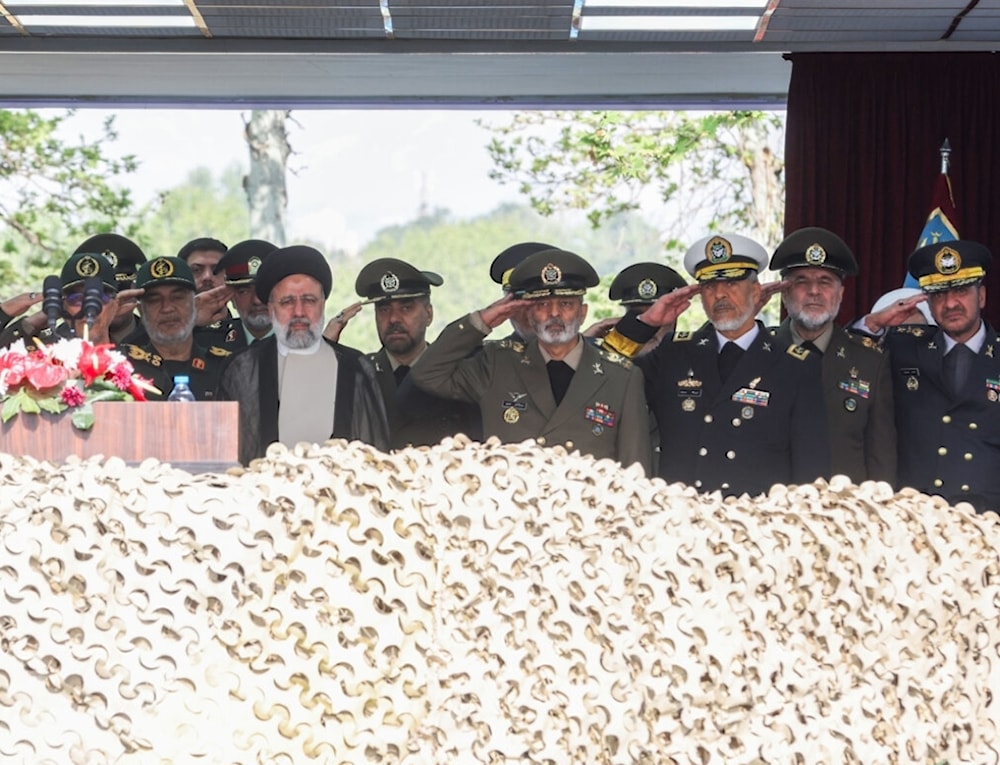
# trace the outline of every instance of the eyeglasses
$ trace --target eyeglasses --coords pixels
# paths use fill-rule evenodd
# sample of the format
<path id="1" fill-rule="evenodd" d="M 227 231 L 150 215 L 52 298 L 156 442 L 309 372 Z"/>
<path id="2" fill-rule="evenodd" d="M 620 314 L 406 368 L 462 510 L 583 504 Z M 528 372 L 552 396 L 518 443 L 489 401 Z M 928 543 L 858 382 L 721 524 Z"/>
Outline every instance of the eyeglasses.
<path id="1" fill-rule="evenodd" d="M 77 308 L 81 306 L 83 301 L 83 293 L 74 292 L 74 293 L 65 294 L 63 297 L 64 301 L 71 307 Z M 102 300 L 104 304 L 108 304 L 110 302 L 114 295 L 108 292 L 102 292 Z"/>
<path id="2" fill-rule="evenodd" d="M 284 310 L 290 310 L 294 308 L 296 304 L 300 302 L 305 309 L 313 309 L 320 305 L 321 301 L 319 297 L 309 294 L 298 296 L 287 296 L 273 301 L 278 307 Z"/>

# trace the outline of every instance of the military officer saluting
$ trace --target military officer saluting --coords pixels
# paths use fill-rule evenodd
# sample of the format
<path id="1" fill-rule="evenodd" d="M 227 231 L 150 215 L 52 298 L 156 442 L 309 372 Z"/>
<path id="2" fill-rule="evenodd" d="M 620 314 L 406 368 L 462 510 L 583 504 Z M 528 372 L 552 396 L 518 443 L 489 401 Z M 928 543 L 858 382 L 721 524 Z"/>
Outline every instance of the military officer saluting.
<path id="1" fill-rule="evenodd" d="M 257 273 L 265 258 L 278 248 L 266 240 L 248 239 L 231 246 L 214 267 L 214 273 L 224 273 L 225 284 L 233 290 L 232 301 L 239 314 L 239 318 L 230 320 L 227 329 L 218 345 L 234 352 L 244 349 L 251 344 L 272 334 L 272 324 L 268 306 L 257 297 L 255 282 Z"/>
<path id="2" fill-rule="evenodd" d="M 529 256 L 539 251 L 557 249 L 554 245 L 530 241 L 517 243 L 506 248 L 495 257 L 490 266 L 490 275 L 492 280 L 500 285 L 505 295 L 510 292 L 510 277 L 516 267 Z M 508 339 L 525 342 L 533 337 L 533 331 L 525 309 L 511 313 L 508 320 L 514 330 L 508 335 Z"/>
<path id="3" fill-rule="evenodd" d="M 984 245 L 966 239 L 928 245 L 914 251 L 908 261 L 908 272 L 915 277 L 924 295 L 899 300 L 893 305 L 863 318 L 859 328 L 885 335 L 884 340 L 890 352 L 898 435 L 899 484 L 944 497 L 951 503 L 967 501 L 978 510 L 1000 510 L 1000 378 L 1000 341 L 995 330 L 980 317 L 987 296 L 983 280 L 991 265 L 992 255 Z M 918 302 L 925 299 L 937 325 L 900 325 Z"/>
<path id="4" fill-rule="evenodd" d="M 767 264 L 767 254 L 757 242 L 736 234 L 706 236 L 690 247 L 683 263 L 698 283 L 668 292 L 642 314 L 627 314 L 605 338 L 604 345 L 634 356 L 662 325 L 671 323 L 689 306 L 691 297 L 699 291 L 709 322 L 694 332 L 673 332 L 652 352 L 635 359 L 645 375 L 647 397 L 658 424 L 660 436 L 659 475 L 669 481 L 687 482 L 704 492 L 718 490 L 727 495 L 766 493 L 773 484 L 810 482 L 829 472 L 829 448 L 818 357 L 798 347 L 781 345 L 754 317 L 761 292 L 757 272 Z"/>
<path id="5" fill-rule="evenodd" d="M 894 420 L 892 381 L 888 356 L 879 345 L 870 338 L 852 334 L 835 324 L 843 296 L 843 279 L 858 274 L 858 265 L 849 247 L 839 236 L 823 228 L 809 227 L 794 232 L 784 239 L 773 254 L 770 270 L 779 271 L 784 281 L 783 300 L 787 316 L 774 334 L 780 346 L 800 345 L 822 358 L 822 383 L 830 432 L 831 473 L 848 475 L 856 484 L 870 479 L 896 483 L 896 432 Z"/>
<path id="6" fill-rule="evenodd" d="M 559 445 L 601 458 L 613 458 L 627 466 L 638 462 L 647 471 L 650 463 L 649 423 L 641 373 L 625 358 L 585 342 L 579 330 L 588 310 L 583 298 L 588 288 L 598 285 L 599 278 L 590 264 L 574 253 L 550 248 L 527 256 L 509 275 L 509 294 L 490 306 L 451 323 L 411 369 L 410 375 L 419 386 L 436 395 L 479 404 L 485 436 L 495 435 L 506 443 L 534 438 L 542 445 Z M 484 336 L 515 313 L 524 310 L 536 338 L 526 342 L 508 339 L 483 343 Z M 469 355 L 482 344 L 482 352 Z"/>
<path id="7" fill-rule="evenodd" d="M 165 399 L 172 390 L 174 375 L 186 375 L 197 400 L 213 399 L 225 360 L 232 354 L 223 348 L 212 346 L 205 347 L 196 342 L 193 331 L 196 317 L 194 277 L 186 262 L 177 257 L 158 257 L 143 264 L 136 276 L 135 287 L 144 290 L 138 305 L 149 340 L 144 344 L 121 344 L 119 348 L 130 360 L 137 373 L 151 380 L 161 394 L 146 393 L 149 400 Z"/>
<path id="8" fill-rule="evenodd" d="M 393 258 L 381 258 L 364 265 L 356 280 L 355 291 L 364 301 L 374 303 L 376 329 L 382 346 L 377 352 L 366 354 L 374 367 L 388 415 L 392 448 L 437 444 L 445 437 L 463 433 L 475 440 L 481 439 L 478 408 L 473 404 L 434 396 L 419 388 L 409 378 L 409 370 L 427 350 L 426 332 L 433 320 L 431 288 L 443 285 L 443 277 L 433 272 L 420 270 L 406 262 Z"/>

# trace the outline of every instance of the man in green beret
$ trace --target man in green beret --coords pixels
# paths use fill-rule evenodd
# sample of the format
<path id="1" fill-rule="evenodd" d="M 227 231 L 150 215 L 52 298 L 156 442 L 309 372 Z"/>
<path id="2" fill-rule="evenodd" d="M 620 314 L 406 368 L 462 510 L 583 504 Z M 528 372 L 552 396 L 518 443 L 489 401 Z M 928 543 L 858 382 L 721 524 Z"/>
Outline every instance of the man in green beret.
<path id="1" fill-rule="evenodd" d="M 189 385 L 198 401 L 213 399 L 225 361 L 232 354 L 224 348 L 201 345 L 194 336 L 196 314 L 195 299 L 195 282 L 190 269 L 184 261 L 175 257 L 158 257 L 143 264 L 137 273 L 135 287 L 143 291 L 138 308 L 149 340 L 144 344 L 124 343 L 118 347 L 131 362 L 136 372 L 153 381 L 160 393 L 147 393 L 147 398 L 154 400 L 166 399 L 172 389 L 174 377 L 179 374 L 189 377 Z"/>
<path id="2" fill-rule="evenodd" d="M 923 246 L 912 253 L 906 266 L 924 294 L 903 299 L 859 321 L 856 328 L 884 338 L 891 360 L 898 434 L 899 484 L 944 497 L 951 503 L 968 502 L 978 511 L 1000 511 L 1000 370 L 1000 337 L 981 317 L 987 294 L 983 282 L 993 259 L 988 247 L 970 240 L 957 240 Z M 926 301 L 937 326 L 902 324 L 921 301 Z"/>
<path id="3" fill-rule="evenodd" d="M 641 374 L 627 359 L 586 342 L 579 331 L 588 311 L 583 295 L 600 280 L 591 265 L 574 253 L 549 248 L 528 256 L 510 273 L 508 295 L 490 306 L 449 324 L 409 373 L 420 387 L 435 395 L 478 404 L 482 416 L 484 436 L 495 436 L 508 443 L 532 438 L 542 445 L 559 446 L 597 457 L 615 459 L 627 466 L 637 463 L 648 473 L 650 466 L 649 422 Z M 524 311 L 535 337 L 527 342 L 509 339 L 483 343 L 486 334 L 520 311 Z"/>

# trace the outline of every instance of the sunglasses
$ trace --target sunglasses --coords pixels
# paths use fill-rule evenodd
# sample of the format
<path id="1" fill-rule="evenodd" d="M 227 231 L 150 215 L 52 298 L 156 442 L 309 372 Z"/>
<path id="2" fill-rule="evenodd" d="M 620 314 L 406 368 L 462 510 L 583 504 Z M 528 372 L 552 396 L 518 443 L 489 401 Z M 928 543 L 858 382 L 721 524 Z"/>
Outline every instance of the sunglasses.
<path id="1" fill-rule="evenodd" d="M 83 298 L 83 293 L 76 292 L 72 293 L 64 294 L 63 298 L 67 305 L 74 308 L 82 306 Z M 102 300 L 105 305 L 108 304 L 113 297 L 113 294 L 108 292 L 102 292 Z"/>

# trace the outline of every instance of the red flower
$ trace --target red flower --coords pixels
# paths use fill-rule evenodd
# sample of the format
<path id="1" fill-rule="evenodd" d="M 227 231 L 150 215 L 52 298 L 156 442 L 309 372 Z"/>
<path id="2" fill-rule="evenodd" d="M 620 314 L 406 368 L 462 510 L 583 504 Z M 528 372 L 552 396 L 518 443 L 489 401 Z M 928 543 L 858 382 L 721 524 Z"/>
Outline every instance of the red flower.
<path id="1" fill-rule="evenodd" d="M 84 381 L 85 386 L 90 386 L 94 380 L 103 378 L 109 372 L 112 362 L 110 351 L 114 351 L 114 346 L 109 344 L 95 346 L 88 342 L 83 342 L 79 363 L 79 369 Z"/>
<path id="2" fill-rule="evenodd" d="M 18 353 L 8 353 L 0 357 L 0 375 L 9 387 L 15 387 L 21 384 L 25 375 L 25 364 L 26 356 Z"/>
<path id="3" fill-rule="evenodd" d="M 60 385 L 68 379 L 69 374 L 66 368 L 41 354 L 31 354 L 25 365 L 25 375 L 30 385 L 37 390 L 42 391 Z"/>
<path id="4" fill-rule="evenodd" d="M 63 402 L 70 407 L 81 406 L 85 401 L 84 393 L 79 388 L 74 385 L 68 385 L 62 391 L 60 397 Z"/>

